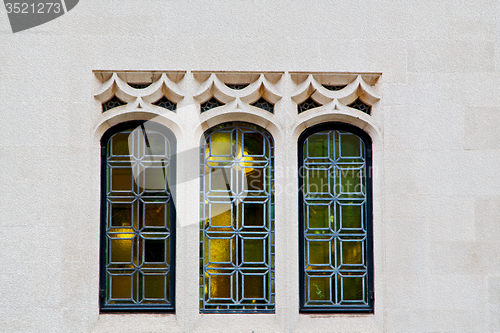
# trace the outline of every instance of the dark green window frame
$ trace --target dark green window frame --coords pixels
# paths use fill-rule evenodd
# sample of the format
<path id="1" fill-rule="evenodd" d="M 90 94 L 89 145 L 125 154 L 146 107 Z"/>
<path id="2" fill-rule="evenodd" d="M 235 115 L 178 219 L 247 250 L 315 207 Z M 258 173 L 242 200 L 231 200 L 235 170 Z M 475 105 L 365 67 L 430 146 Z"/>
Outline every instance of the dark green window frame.
<path id="1" fill-rule="evenodd" d="M 302 133 L 298 141 L 299 193 L 299 251 L 300 311 L 304 313 L 345 312 L 359 312 L 372 313 L 374 306 L 372 206 L 372 162 L 371 139 L 365 132 L 354 126 L 336 122 L 330 122 L 313 126 Z M 343 144 L 345 156 L 339 146 Z M 354 187 L 346 186 L 350 181 Z"/>
<path id="2" fill-rule="evenodd" d="M 116 125 L 105 132 L 101 140 L 101 244 L 100 267 L 100 310 L 104 312 L 174 311 L 175 301 L 175 195 L 173 183 L 176 176 L 176 142 L 174 134 L 166 127 L 158 123 L 141 121 L 131 121 Z M 134 129 L 133 140 L 128 141 L 128 136 Z M 132 154 L 127 145 L 131 142 L 134 148 Z"/>

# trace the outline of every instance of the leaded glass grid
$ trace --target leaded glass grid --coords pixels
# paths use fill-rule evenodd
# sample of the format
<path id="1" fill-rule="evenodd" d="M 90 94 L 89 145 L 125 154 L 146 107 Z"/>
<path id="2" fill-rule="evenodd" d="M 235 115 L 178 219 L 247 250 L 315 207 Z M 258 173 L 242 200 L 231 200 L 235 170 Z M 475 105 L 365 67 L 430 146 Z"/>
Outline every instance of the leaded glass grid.
<path id="1" fill-rule="evenodd" d="M 123 102 L 115 96 L 114 95 L 111 99 L 106 102 L 102 104 L 102 112 L 105 112 L 113 108 L 123 105 L 127 104 Z"/>
<path id="2" fill-rule="evenodd" d="M 262 97 L 259 100 L 252 104 L 251 105 L 262 109 L 272 113 L 274 112 L 274 105 L 269 102 Z"/>
<path id="3" fill-rule="evenodd" d="M 358 98 L 352 103 L 347 106 L 358 110 L 359 110 L 368 114 L 371 114 L 371 106 L 368 105 L 363 102 Z"/>
<path id="4" fill-rule="evenodd" d="M 175 112 L 177 107 L 177 104 L 171 101 L 164 96 L 161 99 L 154 103 L 152 104 L 169 110 Z"/>
<path id="5" fill-rule="evenodd" d="M 221 106 L 225 105 L 219 101 L 214 97 L 213 97 L 207 101 L 206 102 L 201 104 L 200 108 L 202 113 L 211 109 Z"/>
<path id="6" fill-rule="evenodd" d="M 301 113 L 308 110 L 319 107 L 322 105 L 320 104 L 315 101 L 310 97 L 298 105 L 298 112 Z"/>
<path id="7" fill-rule="evenodd" d="M 237 90 L 241 90 L 247 87 L 248 86 L 250 85 L 248 84 L 226 84 L 226 86 L 232 89 Z"/>
<path id="8" fill-rule="evenodd" d="M 205 135 L 201 150 L 200 207 L 200 312 L 274 312 L 275 297 L 274 292 L 275 271 L 274 273 L 274 152 L 273 139 L 269 133 L 257 126 L 245 123 L 227 123 L 211 129 Z"/>
<path id="9" fill-rule="evenodd" d="M 354 310 L 369 311 L 371 304 L 371 261 L 368 253 L 370 246 L 368 216 L 370 209 L 368 198 L 367 149 L 363 140 L 354 133 L 343 130 L 326 129 L 309 135 L 301 142 L 301 189 L 300 193 L 301 209 L 300 215 L 301 249 L 301 311 L 345 311 Z"/>
<path id="10" fill-rule="evenodd" d="M 102 261 L 104 273 L 101 282 L 102 293 L 101 305 L 103 310 L 173 310 L 174 281 L 173 258 L 175 210 L 169 184 L 172 173 L 172 148 L 172 141 L 159 130 L 154 130 L 157 126 L 134 123 L 112 135 L 105 143 L 103 148 L 104 172 L 103 243 L 103 252 Z"/>

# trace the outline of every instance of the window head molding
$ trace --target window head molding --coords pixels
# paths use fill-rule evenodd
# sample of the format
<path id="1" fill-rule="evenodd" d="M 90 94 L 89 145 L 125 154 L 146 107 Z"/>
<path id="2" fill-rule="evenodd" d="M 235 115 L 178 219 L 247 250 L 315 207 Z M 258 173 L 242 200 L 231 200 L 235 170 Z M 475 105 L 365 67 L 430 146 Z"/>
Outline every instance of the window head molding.
<path id="1" fill-rule="evenodd" d="M 371 151 L 371 138 L 359 128 L 343 123 L 331 122 L 317 125 L 307 129 L 301 134 L 298 141 L 299 183 L 299 214 L 300 312 L 372 312 L 374 303 L 373 284 L 373 247 L 372 214 Z"/>

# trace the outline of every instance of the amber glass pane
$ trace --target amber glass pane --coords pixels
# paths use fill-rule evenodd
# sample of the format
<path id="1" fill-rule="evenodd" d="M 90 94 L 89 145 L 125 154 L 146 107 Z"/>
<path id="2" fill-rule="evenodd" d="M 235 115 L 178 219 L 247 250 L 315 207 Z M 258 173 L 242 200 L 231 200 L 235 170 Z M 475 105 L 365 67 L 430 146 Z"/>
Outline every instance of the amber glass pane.
<path id="1" fill-rule="evenodd" d="M 132 259 L 132 239 L 123 239 L 119 238 L 110 240 L 111 256 L 111 262 L 124 262 L 129 263 Z"/>
<path id="2" fill-rule="evenodd" d="M 331 246 L 329 241 L 308 241 L 309 251 L 309 265 L 322 265 L 329 264 L 330 258 L 330 250 Z"/>
<path id="3" fill-rule="evenodd" d="M 251 169 L 247 168 L 242 168 L 245 173 L 244 177 L 246 177 L 246 181 L 247 187 L 249 191 L 264 191 L 265 183 L 265 173 L 264 175 L 265 169 L 259 168 L 255 168 Z"/>
<path id="4" fill-rule="evenodd" d="M 128 299 L 132 298 L 131 291 L 131 276 L 129 275 L 122 276 L 116 275 L 111 275 L 111 298 L 120 299 L 120 298 L 124 299 Z"/>
<path id="5" fill-rule="evenodd" d="M 148 167 L 144 170 L 143 174 L 145 178 L 145 190 L 150 191 L 166 191 L 166 175 L 165 168 L 161 167 Z"/>
<path id="6" fill-rule="evenodd" d="M 115 167 L 111 169 L 112 185 L 112 190 L 115 191 L 131 191 L 132 189 L 132 169 L 130 168 L 121 168 Z"/>
<path id="7" fill-rule="evenodd" d="M 230 203 L 211 203 L 210 206 L 211 226 L 216 227 L 231 227 L 232 223 L 232 212 Z"/>
<path id="8" fill-rule="evenodd" d="M 146 203 L 144 205 L 145 215 L 145 219 L 144 224 L 148 227 L 156 227 L 154 226 L 165 227 L 166 225 L 166 220 L 168 216 L 168 205 L 164 203 Z"/>
<path id="9" fill-rule="evenodd" d="M 218 132 L 213 134 L 212 134 L 211 138 L 210 147 L 210 151 L 211 155 L 224 155 L 229 156 L 232 154 L 231 141 L 231 132 Z"/>
<path id="10" fill-rule="evenodd" d="M 245 275 L 244 278 L 244 297 L 247 298 L 263 298 L 264 296 L 264 276 L 258 275 Z"/>
<path id="11" fill-rule="evenodd" d="M 231 288 L 230 283 L 231 277 L 228 275 L 211 275 L 210 278 L 210 297 L 213 298 L 230 298 L 231 296 Z"/>
<path id="12" fill-rule="evenodd" d="M 146 152 L 145 150 L 146 155 L 160 155 L 162 156 L 167 155 L 167 145 L 166 138 L 162 135 L 158 133 L 147 133 L 146 138 L 147 139 L 146 144 Z"/>
<path id="13" fill-rule="evenodd" d="M 144 275 L 144 288 L 145 298 L 165 298 L 165 275 Z"/>
<path id="14" fill-rule="evenodd" d="M 130 132 L 126 132 L 124 133 L 119 133 L 115 134 L 112 138 L 112 155 L 130 155 L 129 148 L 129 143 L 128 145 L 129 140 Z"/>
<path id="15" fill-rule="evenodd" d="M 329 228 L 330 223 L 330 219 L 329 206 L 325 205 L 308 205 L 308 214 L 309 228 L 317 229 L 322 228 Z"/>
<path id="16" fill-rule="evenodd" d="M 118 227 L 123 226 L 132 226 L 132 205 L 128 204 L 118 204 L 116 203 L 111 205 L 111 225 L 114 226 Z"/>
<path id="17" fill-rule="evenodd" d="M 309 296 L 311 300 L 317 300 L 315 301 L 324 300 L 330 300 L 330 278 L 326 277 L 310 277 L 309 280 Z"/>

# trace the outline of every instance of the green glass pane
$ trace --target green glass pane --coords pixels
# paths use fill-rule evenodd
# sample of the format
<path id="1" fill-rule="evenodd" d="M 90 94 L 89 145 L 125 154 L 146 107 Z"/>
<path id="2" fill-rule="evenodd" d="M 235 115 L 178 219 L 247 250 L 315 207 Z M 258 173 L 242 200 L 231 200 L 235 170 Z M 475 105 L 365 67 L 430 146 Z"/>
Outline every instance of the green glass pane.
<path id="1" fill-rule="evenodd" d="M 110 240 L 111 258 L 111 262 L 115 263 L 120 262 L 126 263 L 130 263 L 132 259 L 132 239 L 115 238 Z"/>
<path id="2" fill-rule="evenodd" d="M 158 133 L 150 132 L 148 130 L 146 137 L 145 143 L 146 145 L 146 149 L 145 154 L 148 155 L 161 155 L 163 156 L 168 155 L 167 148 L 167 143 L 166 139 L 162 134 Z"/>
<path id="3" fill-rule="evenodd" d="M 244 133 L 243 136 L 243 145 L 244 155 L 263 155 L 264 153 L 264 137 L 259 133 Z"/>
<path id="4" fill-rule="evenodd" d="M 325 205 L 308 205 L 308 216 L 309 228 L 319 229 L 320 228 L 329 228 L 330 223 L 330 219 L 329 206 Z"/>
<path id="5" fill-rule="evenodd" d="M 210 155 L 223 155 L 230 156 L 232 153 L 231 136 L 231 132 L 219 132 L 211 134 L 210 145 Z"/>
<path id="6" fill-rule="evenodd" d="M 112 190 L 115 191 L 131 191 L 132 189 L 132 168 L 119 168 L 113 167 L 115 168 L 111 168 Z"/>
<path id="7" fill-rule="evenodd" d="M 264 298 L 264 276 L 260 275 L 245 275 L 244 278 L 244 298 Z"/>
<path id="8" fill-rule="evenodd" d="M 321 300 L 330 300 L 330 277 L 310 277 L 309 280 L 309 291 L 310 299 L 318 301 Z"/>
<path id="9" fill-rule="evenodd" d="M 342 205 L 341 207 L 342 223 L 342 228 L 362 228 L 362 221 L 361 216 L 362 218 L 361 209 L 361 205 Z"/>
<path id="10" fill-rule="evenodd" d="M 359 265 L 363 264 L 362 255 L 362 249 L 363 241 L 341 241 L 342 255 L 342 264 Z"/>
<path id="11" fill-rule="evenodd" d="M 361 180 L 362 174 L 362 170 L 356 169 L 339 169 L 338 171 L 341 176 L 341 193 L 358 193 L 363 192 L 362 184 Z"/>
<path id="12" fill-rule="evenodd" d="M 145 219 L 144 224 L 147 227 L 166 227 L 166 223 L 168 219 L 168 205 L 163 203 L 148 203 L 144 205 L 144 215 Z"/>
<path id="13" fill-rule="evenodd" d="M 112 204 L 111 205 L 111 226 L 117 227 L 126 226 L 132 226 L 132 205 L 128 204 L 120 204 L 114 203 Z"/>
<path id="14" fill-rule="evenodd" d="M 165 275 L 144 275 L 143 279 L 144 287 L 144 294 L 145 298 L 165 298 Z"/>
<path id="15" fill-rule="evenodd" d="M 129 135 L 132 133 L 128 132 L 125 132 L 127 133 L 118 133 L 113 136 L 111 141 L 111 145 L 112 149 L 111 148 L 112 155 L 130 155 L 128 143 Z"/>
<path id="16" fill-rule="evenodd" d="M 309 265 L 322 265 L 329 264 L 330 260 L 330 241 L 307 241 L 308 247 Z"/>
<path id="17" fill-rule="evenodd" d="M 244 206 L 244 224 L 247 228 L 248 226 L 253 227 L 257 227 L 261 226 L 262 228 L 265 224 L 264 213 L 264 204 L 258 203 L 244 203 L 243 208 Z"/>
<path id="18" fill-rule="evenodd" d="M 252 262 L 264 262 L 264 239 L 243 239 L 243 260 L 245 263 Z"/>
<path id="19" fill-rule="evenodd" d="M 340 137 L 340 153 L 341 157 L 345 158 L 346 157 L 359 157 L 361 156 L 360 145 L 360 138 L 355 135 L 351 134 L 342 134 L 338 137 Z"/>
<path id="20" fill-rule="evenodd" d="M 165 245 L 166 239 L 144 239 L 144 256 L 145 256 L 144 260 L 147 262 L 165 262 Z"/>
<path id="21" fill-rule="evenodd" d="M 308 193 L 329 193 L 329 169 L 307 169 L 307 173 Z"/>
<path id="22" fill-rule="evenodd" d="M 230 263 L 231 261 L 232 243 L 232 239 L 209 239 L 210 253 L 210 262 L 226 262 Z"/>
<path id="23" fill-rule="evenodd" d="M 308 154 L 306 154 L 310 157 L 327 157 L 329 156 L 328 147 L 328 135 L 326 134 L 315 134 L 310 136 L 307 140 L 307 150 Z"/>
<path id="24" fill-rule="evenodd" d="M 358 300 L 363 301 L 363 277 L 344 276 L 342 279 L 342 285 L 343 289 L 342 290 L 343 300 Z"/>
<path id="25" fill-rule="evenodd" d="M 110 275 L 111 283 L 111 298 L 118 299 L 128 299 L 132 298 L 131 291 L 131 283 L 132 283 L 130 275 L 121 276 L 115 275 Z"/>
<path id="26" fill-rule="evenodd" d="M 231 276 L 227 275 L 210 275 L 210 298 L 231 298 L 231 286 L 230 284 Z"/>

